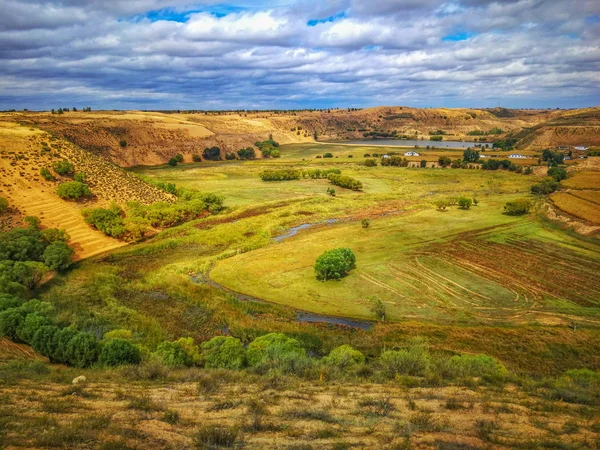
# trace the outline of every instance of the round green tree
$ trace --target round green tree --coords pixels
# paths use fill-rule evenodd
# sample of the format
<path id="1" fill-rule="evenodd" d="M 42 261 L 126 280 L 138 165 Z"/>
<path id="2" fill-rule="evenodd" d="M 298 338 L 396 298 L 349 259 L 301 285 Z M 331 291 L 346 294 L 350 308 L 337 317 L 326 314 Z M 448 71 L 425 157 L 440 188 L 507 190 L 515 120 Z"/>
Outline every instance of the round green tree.
<path id="1" fill-rule="evenodd" d="M 138 364 L 141 360 L 141 355 L 139 350 L 135 345 L 128 341 L 123 339 L 111 339 L 104 344 L 101 351 L 98 359 L 99 363 L 105 366 L 116 366 L 132 364 Z"/>
<path id="2" fill-rule="evenodd" d="M 322 281 L 333 280 L 337 280 L 347 275 L 348 272 L 355 267 L 356 259 L 354 254 L 350 248 L 338 248 L 327 251 L 317 258 L 314 267 L 317 279 Z"/>
<path id="3" fill-rule="evenodd" d="M 246 352 L 243 345 L 239 339 L 231 337 L 220 336 L 216 336 L 201 345 L 205 360 L 205 366 L 209 368 L 216 368 L 239 369 L 244 366 L 246 359 Z"/>

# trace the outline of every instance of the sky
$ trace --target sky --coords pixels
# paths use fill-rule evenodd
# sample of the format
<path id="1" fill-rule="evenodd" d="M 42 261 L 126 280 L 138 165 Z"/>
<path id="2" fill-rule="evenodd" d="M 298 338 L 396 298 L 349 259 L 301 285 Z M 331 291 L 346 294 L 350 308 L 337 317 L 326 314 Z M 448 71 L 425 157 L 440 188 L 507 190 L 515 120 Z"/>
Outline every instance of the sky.
<path id="1" fill-rule="evenodd" d="M 600 0 L 505 0 L 494 2 L 482 0 L 249 0 L 245 1 L 129 0 L 0 0 L 0 109 L 42 109 L 89 106 L 95 109 L 289 109 L 403 105 L 417 107 L 450 107 L 567 108 L 600 105 Z"/>

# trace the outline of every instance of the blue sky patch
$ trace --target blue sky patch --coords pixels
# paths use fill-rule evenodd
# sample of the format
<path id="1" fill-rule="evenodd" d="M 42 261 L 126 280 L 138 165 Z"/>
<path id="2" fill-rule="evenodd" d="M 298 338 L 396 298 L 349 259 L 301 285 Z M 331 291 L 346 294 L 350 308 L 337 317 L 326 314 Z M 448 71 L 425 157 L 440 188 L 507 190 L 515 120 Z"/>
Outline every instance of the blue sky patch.
<path id="1" fill-rule="evenodd" d="M 332 22 L 346 17 L 346 13 L 345 12 L 341 12 L 339 13 L 325 18 L 319 19 L 312 19 L 307 22 L 307 25 L 313 27 L 317 25 L 318 24 Z"/>
<path id="2" fill-rule="evenodd" d="M 463 41 L 468 40 L 468 39 L 477 35 L 478 34 L 473 32 L 469 32 L 461 31 L 463 32 L 458 32 L 447 35 L 441 38 L 442 41 L 451 42 Z"/>
<path id="3" fill-rule="evenodd" d="M 207 12 L 217 17 L 223 17 L 236 12 L 246 11 L 247 8 L 232 5 L 222 4 L 215 5 L 208 5 L 205 7 L 190 9 L 192 10 L 181 11 L 171 8 L 166 8 L 147 12 L 144 15 L 136 16 L 131 20 L 137 21 L 143 19 L 147 19 L 152 22 L 161 21 L 173 21 L 183 23 L 187 22 L 190 15 L 196 13 Z"/>

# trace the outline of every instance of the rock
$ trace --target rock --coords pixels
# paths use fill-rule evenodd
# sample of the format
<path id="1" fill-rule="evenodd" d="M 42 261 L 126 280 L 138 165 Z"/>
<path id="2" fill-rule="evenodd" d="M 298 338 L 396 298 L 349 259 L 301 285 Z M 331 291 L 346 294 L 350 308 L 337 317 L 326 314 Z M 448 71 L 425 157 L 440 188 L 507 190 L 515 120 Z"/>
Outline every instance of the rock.
<path id="1" fill-rule="evenodd" d="M 87 380 L 85 376 L 81 375 L 73 379 L 72 382 L 73 385 L 82 384 L 86 382 Z"/>

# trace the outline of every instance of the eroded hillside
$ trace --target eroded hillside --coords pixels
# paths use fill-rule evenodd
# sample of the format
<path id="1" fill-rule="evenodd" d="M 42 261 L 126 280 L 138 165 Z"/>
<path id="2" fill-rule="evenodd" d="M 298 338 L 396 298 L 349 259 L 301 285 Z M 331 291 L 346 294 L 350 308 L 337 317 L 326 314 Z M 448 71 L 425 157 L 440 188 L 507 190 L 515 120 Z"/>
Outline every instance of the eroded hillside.
<path id="1" fill-rule="evenodd" d="M 389 134 L 411 138 L 427 138 L 433 133 L 442 131 L 446 140 L 462 140 L 483 139 L 487 142 L 513 134 L 523 138 L 521 147 L 537 149 L 562 145 L 596 145 L 600 143 L 598 119 L 600 109 L 564 111 L 560 110 L 456 109 L 423 109 L 404 107 L 380 107 L 358 110 L 335 109 L 326 111 L 232 112 L 160 113 L 156 112 L 67 112 L 63 114 L 37 113 L 15 113 L 10 117 L 24 124 L 41 128 L 82 148 L 124 167 L 139 165 L 153 165 L 165 163 L 172 157 L 181 152 L 185 161 L 192 161 L 192 155 L 202 155 L 204 148 L 218 146 L 221 150 L 221 157 L 272 137 L 282 144 L 312 142 L 316 133 L 318 140 L 338 140 L 363 138 L 366 132 L 382 138 Z"/>
<path id="2" fill-rule="evenodd" d="M 108 237 L 86 225 L 80 212 L 83 208 L 98 205 L 104 205 L 112 201 L 123 204 L 129 201 L 137 201 L 148 204 L 157 201 L 169 201 L 171 196 L 146 183 L 103 158 L 80 149 L 66 141 L 55 138 L 43 131 L 33 128 L 22 126 L 15 122 L 3 121 L 0 125 L 0 170 L 1 178 L 0 195 L 8 200 L 10 208 L 8 212 L 2 215 L 2 228 L 9 228 L 20 225 L 24 216 L 34 216 L 39 218 L 43 227 L 55 227 L 65 229 L 70 237 L 70 243 L 75 249 L 79 258 L 91 256 L 123 245 L 122 242 Z M 57 187 L 61 182 L 72 180 L 68 177 L 58 175 L 52 168 L 54 163 L 63 159 L 72 163 L 76 172 L 84 172 L 86 181 L 92 191 L 94 197 L 84 202 L 63 201 L 56 193 Z M 54 179 L 48 181 L 40 173 L 41 168 L 46 168 Z"/>

